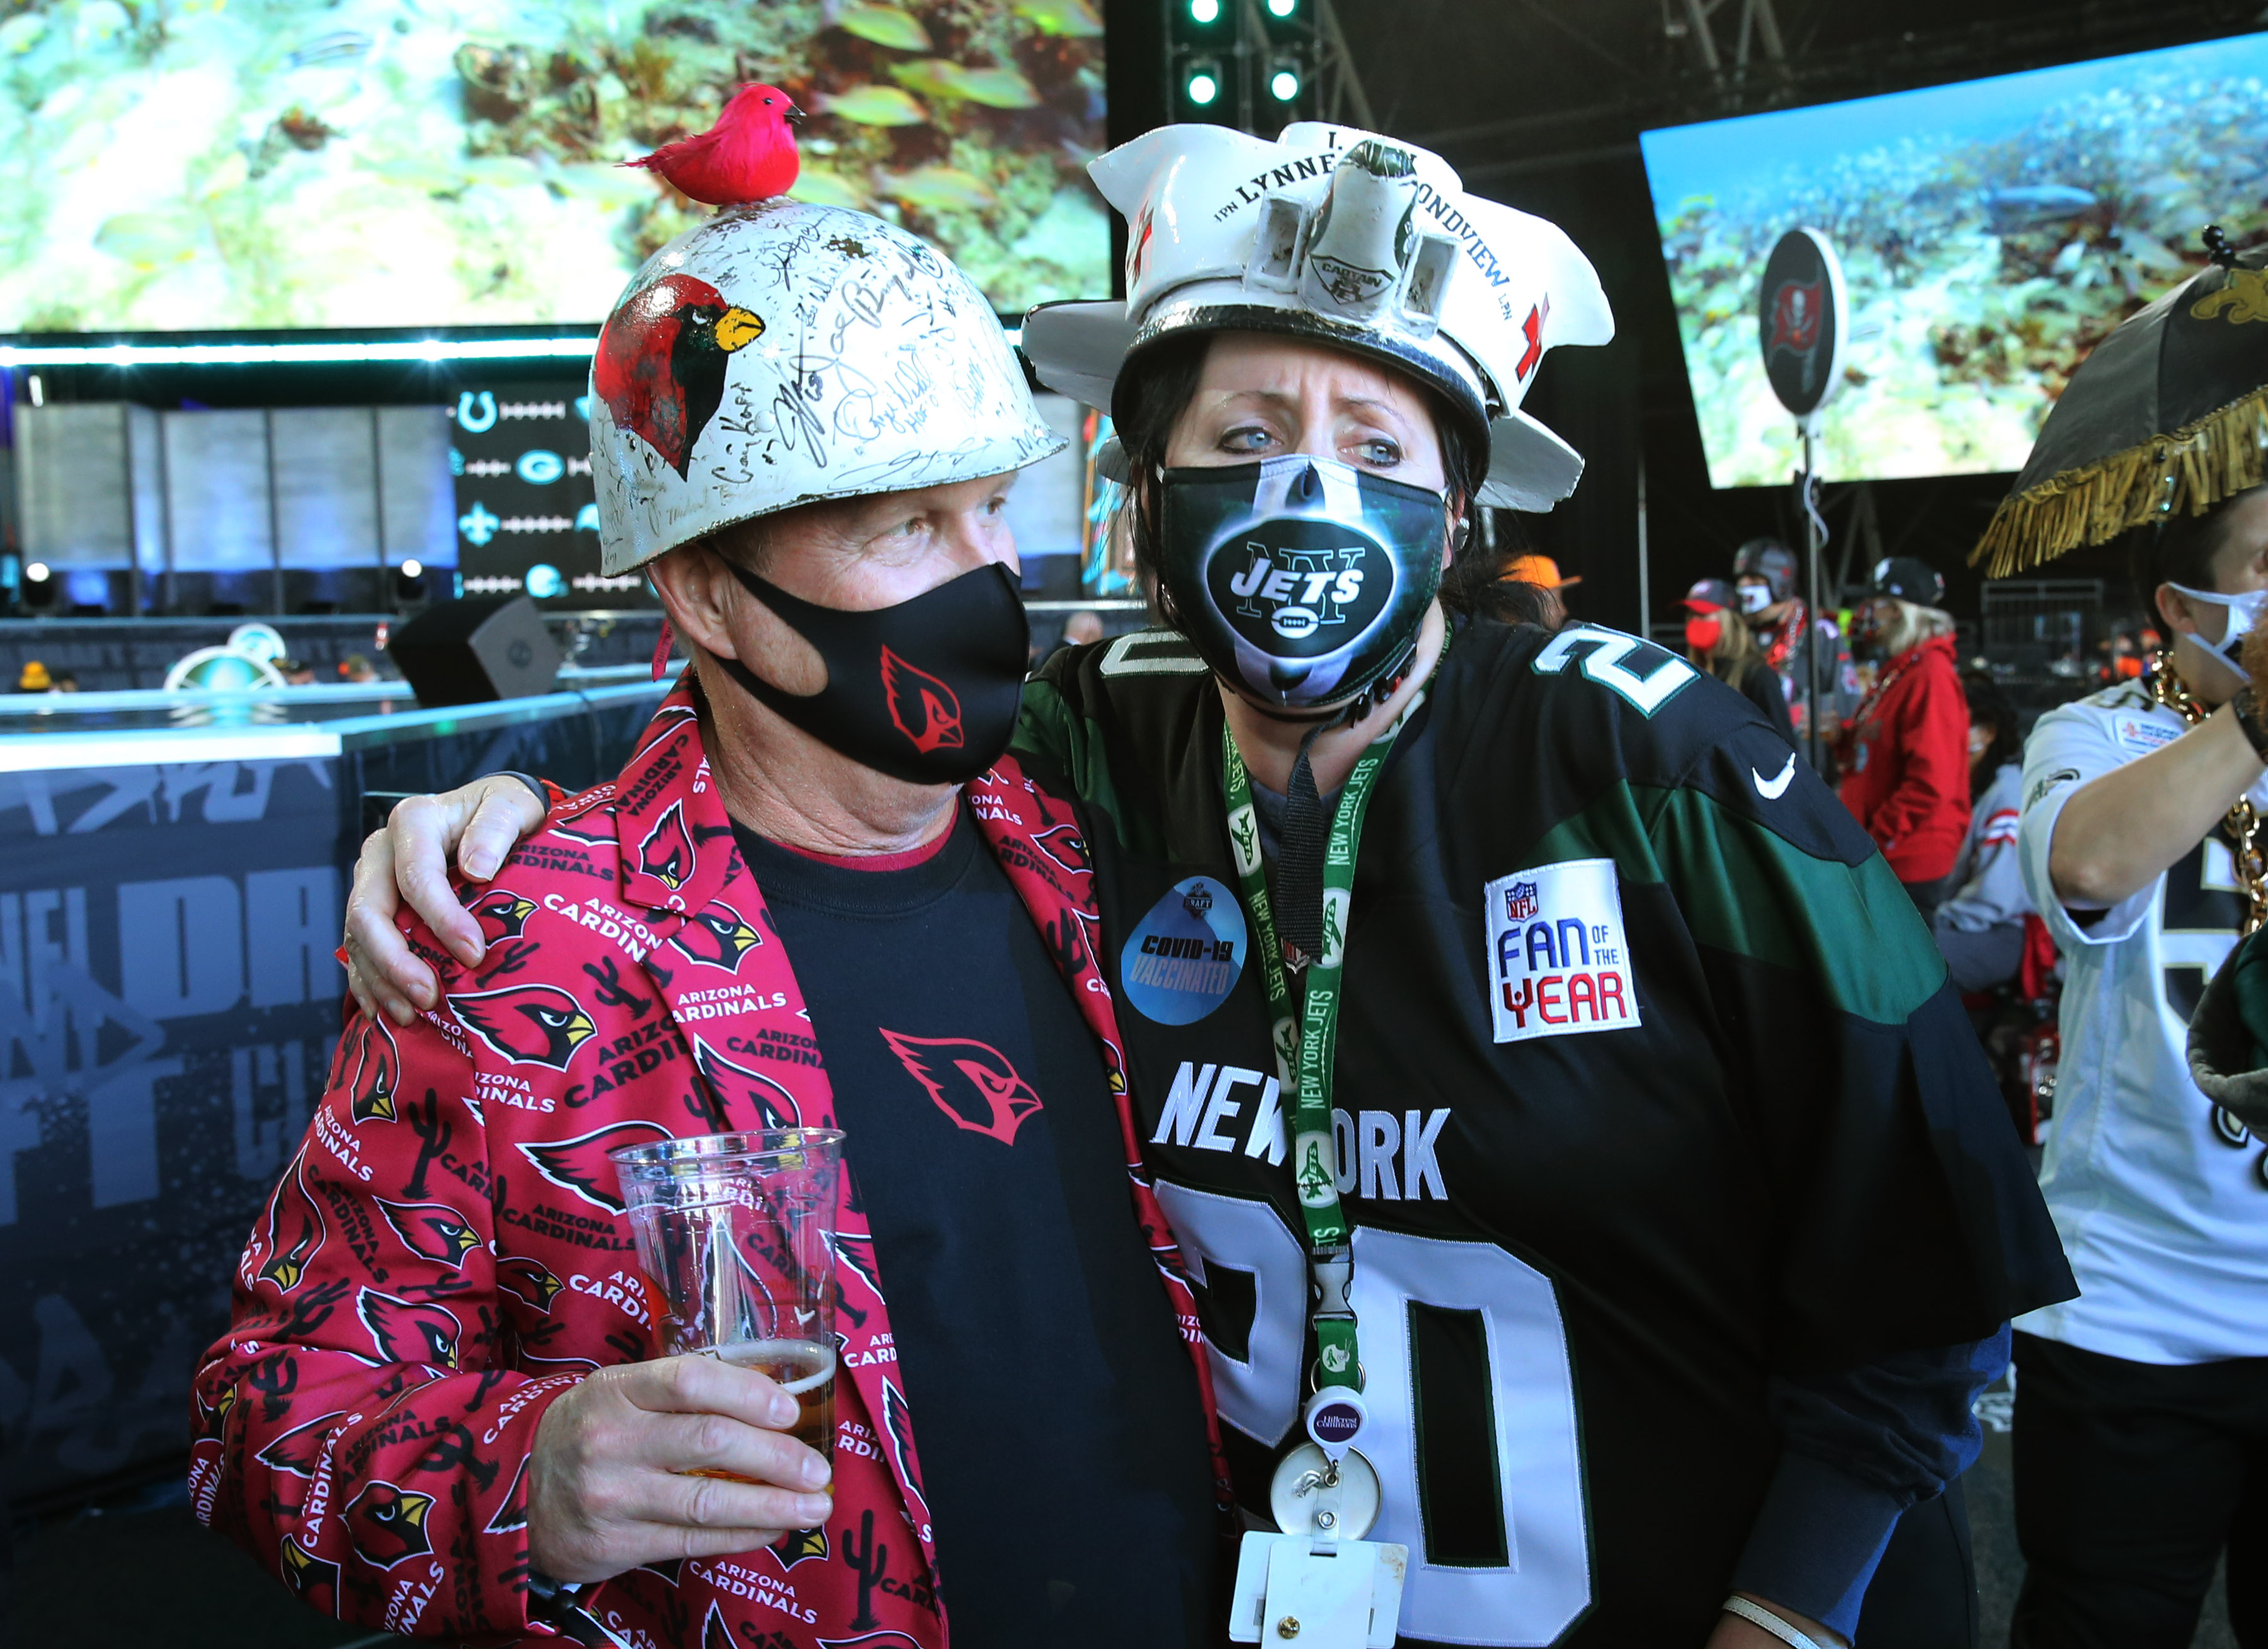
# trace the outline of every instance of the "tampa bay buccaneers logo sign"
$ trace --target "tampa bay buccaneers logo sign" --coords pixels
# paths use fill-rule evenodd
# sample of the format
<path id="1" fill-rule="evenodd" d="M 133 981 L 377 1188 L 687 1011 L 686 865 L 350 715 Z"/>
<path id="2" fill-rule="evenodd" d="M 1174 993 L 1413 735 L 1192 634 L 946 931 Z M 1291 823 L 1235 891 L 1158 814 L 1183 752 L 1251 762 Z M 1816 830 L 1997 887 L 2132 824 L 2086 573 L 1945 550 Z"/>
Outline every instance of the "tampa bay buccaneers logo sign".
<path id="1" fill-rule="evenodd" d="M 446 1001 L 460 1024 L 490 1049 L 515 1064 L 532 1064 L 564 1071 L 576 1050 L 595 1034 L 595 1025 L 574 997 L 557 987 L 538 984 L 450 996 Z"/>
<path id="2" fill-rule="evenodd" d="M 916 1038 L 878 1027 L 878 1030 L 910 1075 L 925 1088 L 938 1107 L 959 1127 L 1012 1145 L 1024 1120 L 1042 1108 L 1042 1101 L 998 1050 L 975 1040 Z"/>
<path id="3" fill-rule="evenodd" d="M 682 477 L 688 475 L 693 448 L 721 403 L 729 357 L 762 335 L 766 323 L 748 310 L 729 304 L 712 285 L 686 274 L 667 275 L 622 305 L 606 324 L 594 356 L 592 385 L 618 428 L 637 436 Z"/>
<path id="4" fill-rule="evenodd" d="M 880 649 L 880 678 L 892 723 L 921 755 L 938 750 L 961 748 L 963 743 L 962 712 L 957 696 L 945 682 L 909 664 L 886 645 Z"/>

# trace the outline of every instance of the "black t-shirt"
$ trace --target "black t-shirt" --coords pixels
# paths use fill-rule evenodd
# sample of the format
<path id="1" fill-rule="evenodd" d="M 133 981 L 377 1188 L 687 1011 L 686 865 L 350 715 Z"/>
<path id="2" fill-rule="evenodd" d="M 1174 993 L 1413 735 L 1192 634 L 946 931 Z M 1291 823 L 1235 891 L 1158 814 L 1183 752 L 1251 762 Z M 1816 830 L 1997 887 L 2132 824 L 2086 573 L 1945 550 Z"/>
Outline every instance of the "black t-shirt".
<path id="1" fill-rule="evenodd" d="M 854 1196 L 867 1217 L 917 1427 L 945 1601 L 955 1641 L 972 1645 L 1199 1644 L 1211 1636 L 1218 1530 L 1197 1380 L 1130 1204 L 1120 1125 L 1100 1052 L 1029 917 L 971 821 L 959 816 L 941 849 L 920 863 L 879 870 L 810 858 L 740 829 L 737 836 L 793 964 L 828 1071 Z"/>

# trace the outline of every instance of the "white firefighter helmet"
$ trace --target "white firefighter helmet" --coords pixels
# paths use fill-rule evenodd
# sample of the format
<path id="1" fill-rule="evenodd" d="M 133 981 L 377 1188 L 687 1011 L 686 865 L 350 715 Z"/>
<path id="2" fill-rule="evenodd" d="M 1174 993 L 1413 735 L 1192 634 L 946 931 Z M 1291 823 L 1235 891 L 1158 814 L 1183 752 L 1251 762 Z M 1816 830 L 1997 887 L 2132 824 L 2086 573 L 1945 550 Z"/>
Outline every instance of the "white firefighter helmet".
<path id="1" fill-rule="evenodd" d="M 782 199 L 729 210 L 659 250 L 631 280 L 607 320 L 593 359 L 588 409 L 604 573 L 622 575 L 712 531 L 806 503 L 921 488 L 1015 471 L 1066 445 L 1038 416 L 1021 369 L 990 303 L 958 267 L 918 238 L 865 213 Z"/>
<path id="2" fill-rule="evenodd" d="M 1101 191 L 1130 223 L 1125 300 L 1051 305 L 1027 316 L 1021 343 L 1042 384 L 1107 409 L 1123 363 L 1155 342 L 1183 333 L 1233 329 L 1284 332 L 1342 346 L 1402 366 L 1440 391 L 1487 441 L 1488 467 L 1480 504 L 1543 511 L 1573 490 L 1583 460 L 1564 440 L 1518 409 L 1545 351 L 1559 344 L 1605 344 L 1614 335 L 1612 314 L 1593 267 L 1560 229 L 1545 220 L 1465 194 L 1457 174 L 1433 153 L 1377 134 L 1321 122 L 1296 122 L 1274 143 L 1211 124 L 1161 127 L 1097 158 L 1090 169 Z"/>

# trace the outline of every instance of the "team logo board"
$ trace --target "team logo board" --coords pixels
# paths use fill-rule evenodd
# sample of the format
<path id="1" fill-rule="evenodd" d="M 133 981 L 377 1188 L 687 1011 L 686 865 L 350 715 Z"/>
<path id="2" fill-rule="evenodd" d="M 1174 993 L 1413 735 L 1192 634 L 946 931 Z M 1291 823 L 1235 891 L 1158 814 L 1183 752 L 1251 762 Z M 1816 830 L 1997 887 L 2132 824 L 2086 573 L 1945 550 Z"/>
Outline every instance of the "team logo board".
<path id="1" fill-rule="evenodd" d="M 1121 953 L 1122 994 L 1143 1014 L 1159 1024 L 1187 1025 L 1210 1016 L 1233 990 L 1245 965 L 1248 936 L 1244 914 L 1235 894 L 1218 880 L 1199 875 L 1174 885 L 1138 923 Z"/>
<path id="2" fill-rule="evenodd" d="M 1493 1040 L 1500 1044 L 1537 1037 L 1636 1027 L 1640 1023 L 1639 1007 L 1620 903 L 1617 872 L 1613 859 L 1597 858 L 1532 867 L 1486 883 L 1484 887 Z"/>

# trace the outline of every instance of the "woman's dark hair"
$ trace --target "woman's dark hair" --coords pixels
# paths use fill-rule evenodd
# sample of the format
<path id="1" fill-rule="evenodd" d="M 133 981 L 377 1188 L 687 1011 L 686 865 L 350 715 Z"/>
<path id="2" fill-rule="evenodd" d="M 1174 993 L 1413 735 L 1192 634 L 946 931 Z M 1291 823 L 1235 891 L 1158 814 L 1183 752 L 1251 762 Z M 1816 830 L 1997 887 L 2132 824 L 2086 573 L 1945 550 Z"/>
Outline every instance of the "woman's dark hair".
<path id="1" fill-rule="evenodd" d="M 1114 396 L 1114 429 L 1125 453 L 1130 482 L 1124 509 L 1138 578 L 1166 622 L 1176 622 L 1160 580 L 1159 500 L 1155 477 L 1164 465 L 1174 427 L 1194 397 L 1214 334 L 1195 334 L 1168 339 L 1152 345 L 1123 372 Z M 1453 613 L 1509 622 L 1543 622 L 1544 610 L 1541 594 L 1529 586 L 1500 581 L 1498 576 L 1517 549 L 1504 544 L 1484 548 L 1474 501 L 1484 475 L 1484 458 L 1465 422 L 1437 391 L 1420 384 L 1439 434 L 1447 496 L 1453 509 L 1463 508 L 1466 529 L 1440 587 L 1442 604 Z"/>
<path id="2" fill-rule="evenodd" d="M 1989 726 L 1992 734 L 1992 741 L 1972 767 L 1972 773 L 1987 778 L 2005 763 L 2021 760 L 2023 740 L 2021 717 L 2014 703 L 1992 678 L 1979 671 L 1963 672 L 1961 680 L 1968 703 L 1970 725 Z"/>

